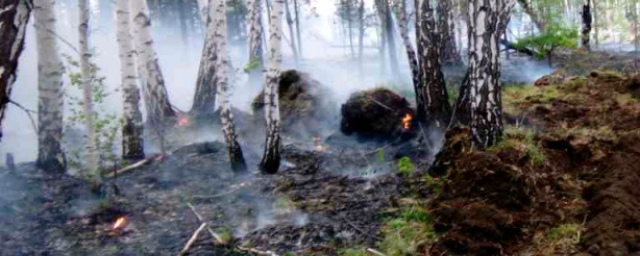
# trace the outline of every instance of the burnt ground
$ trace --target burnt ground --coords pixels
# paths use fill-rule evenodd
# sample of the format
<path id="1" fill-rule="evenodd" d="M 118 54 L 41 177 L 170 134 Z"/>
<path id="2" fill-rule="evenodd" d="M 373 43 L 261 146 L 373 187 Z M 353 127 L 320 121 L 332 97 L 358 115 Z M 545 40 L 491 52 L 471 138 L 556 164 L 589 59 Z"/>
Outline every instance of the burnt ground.
<path id="1" fill-rule="evenodd" d="M 180 148 L 166 156 L 152 156 L 153 162 L 117 177 L 106 180 L 104 188 L 96 194 L 88 182 L 65 175 L 47 175 L 35 170 L 31 164 L 19 165 L 16 171 L 1 170 L 0 188 L 4 191 L 0 197 L 0 243 L 3 255 L 176 255 L 200 224 L 188 205 L 192 205 L 216 233 L 228 240 L 229 244 L 214 246 L 208 233 L 204 231 L 194 247 L 188 252 L 192 255 L 251 255 L 236 248 L 242 247 L 305 255 L 316 253 L 320 255 L 337 254 L 336 248 L 363 245 L 375 246 L 381 221 L 378 215 L 391 205 L 399 193 L 403 193 L 403 179 L 393 172 L 392 161 L 399 148 L 392 145 L 344 147 L 313 143 L 288 145 L 283 148 L 283 166 L 277 175 L 266 176 L 256 173 L 236 175 L 231 172 L 223 143 L 214 142 L 190 145 Z M 113 224 L 123 216 L 127 222 L 124 228 L 113 230 Z M 250 163 L 259 158 L 249 154 Z"/>

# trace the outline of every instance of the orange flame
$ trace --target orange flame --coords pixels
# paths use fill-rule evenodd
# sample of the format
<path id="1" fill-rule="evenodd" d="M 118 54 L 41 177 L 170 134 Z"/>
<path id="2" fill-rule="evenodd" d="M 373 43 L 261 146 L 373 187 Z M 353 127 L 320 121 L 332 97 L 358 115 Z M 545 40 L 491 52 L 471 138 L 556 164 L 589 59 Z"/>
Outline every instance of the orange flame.
<path id="1" fill-rule="evenodd" d="M 189 119 L 186 117 L 182 117 L 177 120 L 177 125 L 181 127 L 187 126 L 189 123 Z"/>
<path id="2" fill-rule="evenodd" d="M 123 228 L 126 224 L 126 218 L 124 217 L 119 217 L 114 224 L 112 228 L 113 230 L 117 230 Z"/>
<path id="3" fill-rule="evenodd" d="M 407 113 L 403 118 L 402 121 L 403 129 L 407 130 L 410 129 L 411 123 L 413 118 L 411 114 Z"/>

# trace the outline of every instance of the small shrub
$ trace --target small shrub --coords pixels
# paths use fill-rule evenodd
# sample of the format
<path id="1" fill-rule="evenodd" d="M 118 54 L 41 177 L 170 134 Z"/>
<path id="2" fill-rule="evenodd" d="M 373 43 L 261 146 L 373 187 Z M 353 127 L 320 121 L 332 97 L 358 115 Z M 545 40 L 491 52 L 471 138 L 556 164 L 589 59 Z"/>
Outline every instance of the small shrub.
<path id="1" fill-rule="evenodd" d="M 397 169 L 400 174 L 409 174 L 413 172 L 415 168 L 415 167 L 411 159 L 410 158 L 405 156 L 400 159 L 397 164 Z"/>

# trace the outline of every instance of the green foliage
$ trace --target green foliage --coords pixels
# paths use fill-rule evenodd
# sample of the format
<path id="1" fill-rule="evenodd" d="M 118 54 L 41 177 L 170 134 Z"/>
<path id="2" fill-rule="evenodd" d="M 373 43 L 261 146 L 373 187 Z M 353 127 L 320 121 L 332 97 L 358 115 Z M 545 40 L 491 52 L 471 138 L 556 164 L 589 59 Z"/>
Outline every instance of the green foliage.
<path id="1" fill-rule="evenodd" d="M 545 237 L 550 240 L 553 241 L 558 241 L 564 239 L 578 240 L 579 238 L 579 234 L 582 228 L 579 224 L 563 224 L 555 228 L 549 229 L 546 233 Z"/>
<path id="2" fill-rule="evenodd" d="M 378 245 L 381 251 L 390 256 L 395 256 L 416 255 L 418 247 L 432 242 L 439 236 L 433 229 L 433 218 L 426 209 L 422 208 L 416 203 L 416 204 L 402 210 L 399 217 L 388 221 L 383 228 L 382 232 L 384 236 L 382 240 Z"/>
<path id="3" fill-rule="evenodd" d="M 535 139 L 535 134 L 532 130 L 519 127 L 510 126 L 505 128 L 504 134 L 504 138 L 500 142 L 489 149 L 493 151 L 510 150 L 515 150 L 524 152 L 525 155 L 528 156 L 532 164 L 537 165 L 542 165 L 546 160 L 543 150 L 539 143 Z"/>
<path id="4" fill-rule="evenodd" d="M 108 160 L 114 161 L 116 157 L 114 153 L 114 146 L 120 126 L 120 119 L 116 114 L 108 113 L 104 108 L 107 104 L 105 101 L 109 95 L 105 81 L 107 79 L 99 74 L 99 68 L 94 64 L 90 62 L 90 68 L 89 81 L 92 85 L 92 97 L 94 109 L 93 124 L 93 129 L 95 136 L 96 151 L 99 155 L 100 164 Z M 68 117 L 68 126 L 83 127 L 87 118 L 83 110 L 84 102 L 83 98 L 76 95 L 82 95 L 83 87 L 82 76 L 78 69 L 80 64 L 70 56 L 66 55 L 66 58 L 69 72 L 67 73 L 71 84 L 71 90 L 67 90 L 66 101 L 68 105 L 68 109 L 71 113 Z M 80 168 L 84 168 L 84 157 L 87 151 L 83 148 L 68 151 L 68 164 L 73 167 Z"/>
<path id="5" fill-rule="evenodd" d="M 566 48 L 573 49 L 578 47 L 579 33 L 577 28 L 571 27 L 567 27 L 557 23 L 552 23 L 547 26 L 545 33 L 526 37 L 519 39 L 516 43 L 515 47 L 520 49 L 531 48 L 537 53 L 535 57 L 542 59 L 551 55 L 558 48 Z"/>
<path id="6" fill-rule="evenodd" d="M 410 158 L 405 156 L 400 159 L 397 164 L 397 169 L 400 174 L 409 174 L 413 172 L 415 168 L 415 166 Z"/>
<path id="7" fill-rule="evenodd" d="M 262 65 L 259 59 L 254 56 L 252 56 L 250 60 L 245 66 L 243 69 L 243 70 L 245 73 L 249 73 L 253 70 L 258 69 L 262 67 Z"/>
<path id="8" fill-rule="evenodd" d="M 364 248 L 349 248 L 345 249 L 342 249 L 338 250 L 338 255 L 345 256 L 367 256 L 369 255 Z"/>
<path id="9" fill-rule="evenodd" d="M 430 175 L 426 175 L 425 182 L 427 186 L 436 196 L 442 193 L 442 192 L 444 188 L 444 183 L 442 178 L 435 178 Z"/>
<path id="10" fill-rule="evenodd" d="M 376 161 L 380 164 L 384 163 L 385 159 L 385 157 L 384 148 L 378 148 L 376 151 Z"/>

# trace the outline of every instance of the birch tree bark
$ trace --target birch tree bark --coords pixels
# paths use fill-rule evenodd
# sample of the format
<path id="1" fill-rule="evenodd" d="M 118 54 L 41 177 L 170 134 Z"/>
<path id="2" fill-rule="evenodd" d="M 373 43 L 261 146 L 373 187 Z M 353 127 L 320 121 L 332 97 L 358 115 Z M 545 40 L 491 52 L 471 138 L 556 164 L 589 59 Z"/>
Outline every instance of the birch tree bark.
<path id="1" fill-rule="evenodd" d="M 389 58 L 392 76 L 395 80 L 399 75 L 399 68 L 398 64 L 397 55 L 393 25 L 393 21 L 390 8 L 389 0 L 375 0 L 376 7 L 382 24 L 382 30 L 384 35 L 383 40 L 386 40 L 386 44 L 388 47 Z"/>
<path id="2" fill-rule="evenodd" d="M 249 7 L 249 30 L 248 34 L 249 38 L 249 69 L 247 70 L 249 74 L 249 83 L 252 87 L 260 84 L 263 78 L 264 61 L 262 43 L 263 39 L 262 14 L 261 0 L 250 0 Z"/>
<path id="3" fill-rule="evenodd" d="M 273 0 L 269 20 L 270 27 L 269 34 L 268 69 L 267 68 L 265 95 L 264 103 L 265 102 L 267 129 L 265 148 L 264 154 L 260 164 L 261 171 L 268 174 L 276 174 L 279 168 L 281 159 L 280 152 L 280 117 L 278 88 L 281 73 L 280 66 L 282 59 L 281 45 L 282 37 L 282 28 L 283 0 Z"/>
<path id="4" fill-rule="evenodd" d="M 218 82 L 217 89 L 218 96 L 220 100 L 221 113 L 220 114 L 222 129 L 226 142 L 231 165 L 234 172 L 246 172 L 247 168 L 240 144 L 238 143 L 230 105 L 227 95 L 228 85 L 229 81 L 228 76 L 229 60 L 227 46 L 227 37 L 226 0 L 212 0 L 213 5 L 212 8 L 215 12 L 211 15 L 214 19 L 215 28 L 214 37 L 214 44 L 217 51 L 216 73 Z"/>
<path id="5" fill-rule="evenodd" d="M 129 0 L 117 0 L 117 8 L 116 21 L 117 35 L 120 64 L 123 108 L 122 127 L 122 158 L 126 160 L 139 160 L 145 157 L 143 145 L 143 126 L 142 115 L 140 111 L 140 94 L 136 80 L 136 73 L 134 56 L 135 52 L 133 45 L 131 33 L 130 22 Z"/>
<path id="6" fill-rule="evenodd" d="M 434 11 L 429 0 L 420 0 L 419 13 L 420 26 L 418 42 L 421 46 L 421 52 L 418 53 L 421 73 L 421 81 L 416 88 L 417 120 L 422 123 L 427 125 L 427 127 L 440 128 L 446 127 L 449 121 L 451 113 L 445 82 L 440 63 L 442 44 L 442 35 L 434 17 Z M 439 17 L 444 19 L 446 23 L 446 17 Z"/>
<path id="7" fill-rule="evenodd" d="M 137 62 L 138 74 L 141 79 L 147 115 L 147 121 L 156 129 L 163 129 L 174 116 L 175 118 L 175 113 L 170 103 L 163 76 L 161 71 L 150 30 L 151 24 L 148 14 L 148 7 L 146 1 L 136 1 L 130 0 L 133 29 L 133 39 L 137 55 Z"/>
<path id="8" fill-rule="evenodd" d="M 90 62 L 91 54 L 89 48 L 89 17 L 88 0 L 78 0 L 79 20 L 78 33 L 79 31 L 79 46 L 80 60 L 81 84 L 83 92 L 83 110 L 85 119 L 84 121 L 86 132 L 87 165 L 88 176 L 96 182 L 99 183 L 100 179 L 98 171 L 98 158 L 95 133 L 94 128 L 94 110 L 92 94 L 93 89 L 92 80 L 92 66 Z"/>
<path id="9" fill-rule="evenodd" d="M 500 65 L 499 58 L 500 50 L 499 43 L 501 35 L 505 32 L 515 0 L 469 0 L 469 33 L 468 87 L 468 98 L 470 102 L 470 127 L 476 144 L 482 147 L 494 145 L 500 138 L 503 132 L 502 115 L 502 103 L 500 77 Z"/>
<path id="10" fill-rule="evenodd" d="M 63 126 L 63 99 L 64 97 L 62 88 L 63 82 L 62 77 L 64 69 L 58 50 L 57 40 L 54 35 L 55 31 L 56 18 L 54 12 L 54 0 L 39 0 L 34 2 L 33 10 L 36 29 L 38 61 L 38 91 L 39 95 L 38 114 L 38 151 L 37 166 L 49 172 L 64 172 L 66 168 L 66 160 L 61 145 Z"/>
<path id="11" fill-rule="evenodd" d="M 402 39 L 408 59 L 412 75 L 412 79 L 415 90 L 421 83 L 421 74 L 420 69 L 414 48 L 412 44 L 411 40 L 409 36 L 408 24 L 405 0 L 399 0 L 396 5 L 397 13 L 398 24 L 400 35 Z M 418 93 L 416 90 L 416 95 Z"/>
<path id="12" fill-rule="evenodd" d="M 439 26 L 438 24 L 441 35 L 442 42 L 441 51 L 441 62 L 446 65 L 461 65 L 462 61 L 461 57 L 456 46 L 455 27 L 454 15 L 453 0 L 438 0 Z"/>
<path id="13" fill-rule="evenodd" d="M 201 57 L 193 103 L 191 111 L 195 116 L 206 115 L 210 115 L 215 112 L 217 87 L 215 64 L 215 56 L 214 37 L 215 25 L 210 14 L 209 4 L 209 0 L 198 0 L 202 24 L 205 26 L 205 41 L 202 52 Z"/>
<path id="14" fill-rule="evenodd" d="M 296 30 L 298 43 L 297 47 L 298 51 L 298 56 L 301 60 L 303 58 L 303 54 L 302 50 L 303 46 L 302 45 L 300 25 L 300 7 L 298 3 L 298 0 L 293 0 L 294 6 L 295 22 L 296 26 Z"/>
<path id="15" fill-rule="evenodd" d="M 6 106 L 9 102 L 12 88 L 15 81 L 19 58 L 23 50 L 24 46 L 26 27 L 28 23 L 33 3 L 31 0 L 26 1 L 22 0 L 0 0 L 0 38 L 3 38 L 0 41 L 0 141 L 2 138 L 2 123 L 4 118 Z"/>

